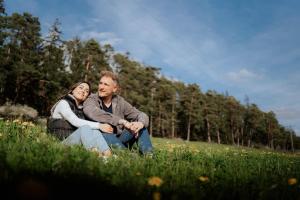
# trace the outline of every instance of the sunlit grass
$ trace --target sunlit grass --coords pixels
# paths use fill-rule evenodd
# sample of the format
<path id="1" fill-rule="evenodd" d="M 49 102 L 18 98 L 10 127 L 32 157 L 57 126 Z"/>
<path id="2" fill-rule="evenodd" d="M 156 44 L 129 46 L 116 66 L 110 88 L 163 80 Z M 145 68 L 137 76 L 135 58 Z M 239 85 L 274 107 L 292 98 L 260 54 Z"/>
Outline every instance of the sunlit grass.
<path id="1" fill-rule="evenodd" d="M 89 183 L 98 192 L 113 191 L 112 196 L 121 196 L 126 193 L 131 198 L 162 199 L 180 199 L 184 198 L 195 199 L 203 198 L 218 199 L 228 198 L 249 199 L 292 199 L 300 196 L 300 185 L 298 181 L 300 177 L 300 155 L 283 153 L 268 150 L 261 150 L 200 142 L 188 142 L 176 139 L 151 138 L 155 149 L 155 153 L 153 158 L 140 156 L 136 150 L 119 151 L 114 149 L 115 158 L 103 159 L 98 157 L 96 153 L 88 151 L 80 146 L 65 147 L 57 140 L 46 133 L 45 129 L 30 122 L 0 120 L 0 167 L 1 183 L 9 183 L 13 186 L 20 176 L 28 174 L 32 177 L 42 179 L 54 194 L 60 185 L 68 183 L 70 188 L 75 185 L 80 185 L 82 178 Z"/>

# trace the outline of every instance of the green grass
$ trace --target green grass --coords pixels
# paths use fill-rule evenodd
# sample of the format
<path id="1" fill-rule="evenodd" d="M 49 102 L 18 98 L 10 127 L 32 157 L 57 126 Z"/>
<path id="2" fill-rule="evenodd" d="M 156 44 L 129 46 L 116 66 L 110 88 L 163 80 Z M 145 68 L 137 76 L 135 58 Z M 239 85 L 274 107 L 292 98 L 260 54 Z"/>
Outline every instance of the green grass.
<path id="1" fill-rule="evenodd" d="M 155 198 L 166 199 L 294 199 L 300 198 L 300 183 L 291 184 L 287 182 L 293 178 L 300 181 L 300 155 L 296 154 L 281 153 L 268 150 L 261 150 L 198 142 L 189 142 L 158 138 L 152 138 L 155 149 L 155 154 L 153 158 L 143 157 L 134 150 L 114 151 L 117 157 L 105 160 L 79 146 L 66 147 L 45 132 L 44 128 L 33 124 L 0 120 L 0 186 L 3 191 L 21 198 L 32 197 L 47 197 L 53 199 L 60 197 L 87 197 L 93 195 L 101 196 L 105 195 L 111 198 L 151 199 Z M 157 182 L 156 187 L 148 182 L 153 177 L 158 177 L 161 182 Z"/>

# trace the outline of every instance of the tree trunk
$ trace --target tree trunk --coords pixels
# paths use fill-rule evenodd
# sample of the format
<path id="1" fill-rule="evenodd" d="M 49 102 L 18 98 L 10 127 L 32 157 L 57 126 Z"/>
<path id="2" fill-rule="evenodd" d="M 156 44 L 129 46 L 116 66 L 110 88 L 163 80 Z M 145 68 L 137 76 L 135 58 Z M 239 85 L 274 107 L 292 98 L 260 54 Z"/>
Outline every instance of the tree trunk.
<path id="1" fill-rule="evenodd" d="M 241 145 L 244 146 L 244 129 L 245 128 L 241 127 Z"/>
<path id="2" fill-rule="evenodd" d="M 191 115 L 193 104 L 193 94 L 191 97 L 191 102 L 188 115 L 188 120 L 187 135 L 187 141 L 190 141 L 190 134 L 191 120 Z"/>
<path id="3" fill-rule="evenodd" d="M 161 121 L 161 127 L 162 137 L 165 137 L 165 135 L 164 122 L 162 118 Z"/>
<path id="4" fill-rule="evenodd" d="M 274 143 L 273 134 L 272 131 L 270 137 L 271 135 L 271 148 L 274 149 Z"/>
<path id="5" fill-rule="evenodd" d="M 270 121 L 268 124 L 267 136 L 268 142 L 268 147 L 271 147 L 270 140 L 270 131 L 271 127 L 270 126 Z"/>
<path id="6" fill-rule="evenodd" d="M 151 133 L 149 133 L 151 137 L 153 133 L 153 118 L 151 113 L 150 118 L 150 124 L 149 131 Z"/>
<path id="7" fill-rule="evenodd" d="M 218 144 L 221 144 L 220 134 L 219 127 L 217 130 L 217 136 Z"/>
<path id="8" fill-rule="evenodd" d="M 87 81 L 88 81 L 88 75 L 87 75 L 89 71 L 90 67 L 90 55 L 88 55 L 86 66 L 86 72 L 84 80 Z"/>
<path id="9" fill-rule="evenodd" d="M 292 152 L 294 152 L 294 148 L 293 137 L 292 133 L 290 133 L 291 144 L 291 148 Z"/>
<path id="10" fill-rule="evenodd" d="M 150 104 L 152 108 L 151 109 L 150 118 L 150 128 L 149 126 L 150 136 L 154 135 L 153 134 L 153 107 L 152 107 L 153 105 L 153 99 L 154 93 L 152 89 L 151 90 L 151 104 Z"/>
<path id="11" fill-rule="evenodd" d="M 248 147 L 252 146 L 251 145 L 251 140 L 252 134 L 252 130 L 250 130 L 248 140 Z"/>
<path id="12" fill-rule="evenodd" d="M 234 130 L 233 121 L 231 118 L 230 122 L 231 132 L 232 144 L 235 145 L 234 134 Z"/>
<path id="13" fill-rule="evenodd" d="M 241 145 L 240 144 L 240 139 L 239 135 L 240 137 L 239 130 L 238 128 L 236 131 L 237 142 L 237 146 Z"/>
<path id="14" fill-rule="evenodd" d="M 207 133 L 208 142 L 210 143 L 211 142 L 210 129 L 210 124 L 208 119 L 206 116 Z"/>
<path id="15" fill-rule="evenodd" d="M 174 138 L 175 136 L 175 100 L 174 102 L 175 97 L 174 95 L 173 99 L 172 108 L 172 112 L 171 116 L 172 114 L 171 123 L 171 128 L 172 126 L 171 131 L 171 137 Z"/>
<path id="16" fill-rule="evenodd" d="M 190 131 L 191 121 L 191 117 L 189 113 L 188 123 L 187 132 L 187 141 L 190 141 Z"/>
<path id="17" fill-rule="evenodd" d="M 160 135 L 161 133 L 161 105 L 159 100 L 158 104 L 159 102 L 158 106 L 159 104 L 158 117 L 158 130 Z"/>

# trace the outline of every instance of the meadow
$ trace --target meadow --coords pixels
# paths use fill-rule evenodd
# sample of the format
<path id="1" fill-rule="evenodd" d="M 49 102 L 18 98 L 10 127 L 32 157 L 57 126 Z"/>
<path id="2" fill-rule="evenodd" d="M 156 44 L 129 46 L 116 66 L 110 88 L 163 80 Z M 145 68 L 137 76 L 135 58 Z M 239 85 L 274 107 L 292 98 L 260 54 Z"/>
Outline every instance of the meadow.
<path id="1" fill-rule="evenodd" d="M 79 145 L 70 147 L 63 146 L 58 140 L 47 133 L 44 127 L 33 123 L 16 120 L 12 121 L 0 119 L 0 186 L 2 195 L 12 198 L 28 199 L 39 198 L 47 199 L 66 198 L 88 198 L 96 195 L 96 199 L 106 197 L 110 199 L 124 198 L 129 199 L 262 199 L 300 199 L 300 155 L 296 153 L 288 153 L 272 151 L 267 149 L 257 149 L 205 143 L 206 142 L 188 142 L 176 139 L 151 138 L 155 149 L 154 157 L 145 157 L 139 154 L 136 149 L 122 151 L 114 149 L 115 156 L 106 159 L 98 157 L 96 153 L 88 151 Z"/>

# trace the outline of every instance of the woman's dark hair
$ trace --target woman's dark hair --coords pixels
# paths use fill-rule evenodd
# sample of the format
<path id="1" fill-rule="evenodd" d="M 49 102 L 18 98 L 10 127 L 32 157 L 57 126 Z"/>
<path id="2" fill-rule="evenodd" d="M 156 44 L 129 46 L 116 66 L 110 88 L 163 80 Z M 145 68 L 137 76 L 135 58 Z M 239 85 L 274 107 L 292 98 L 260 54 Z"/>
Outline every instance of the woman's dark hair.
<path id="1" fill-rule="evenodd" d="M 89 93 L 88 95 L 92 94 L 91 93 L 91 86 L 89 82 L 85 81 L 80 81 L 70 86 L 67 93 L 59 97 L 58 100 L 61 100 L 62 99 L 69 94 L 71 94 L 74 89 L 82 83 L 86 83 L 89 87 Z"/>
<path id="2" fill-rule="evenodd" d="M 69 87 L 69 90 L 67 94 L 71 94 L 74 89 L 80 85 L 80 84 L 85 83 L 89 86 L 89 94 L 88 95 L 92 94 L 91 93 L 91 86 L 89 82 L 85 81 L 82 81 L 78 82 Z"/>

